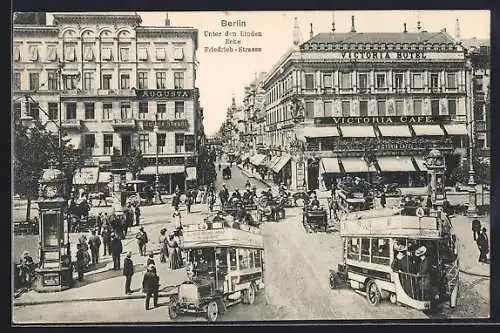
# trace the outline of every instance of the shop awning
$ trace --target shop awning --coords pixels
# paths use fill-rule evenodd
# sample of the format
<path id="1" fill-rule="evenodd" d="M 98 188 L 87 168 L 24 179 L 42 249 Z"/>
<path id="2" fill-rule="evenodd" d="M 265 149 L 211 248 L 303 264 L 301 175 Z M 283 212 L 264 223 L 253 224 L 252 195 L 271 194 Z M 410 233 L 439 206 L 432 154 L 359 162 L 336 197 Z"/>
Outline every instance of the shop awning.
<path id="1" fill-rule="evenodd" d="M 311 127 L 305 127 L 303 130 L 303 136 L 306 137 L 313 138 L 322 137 L 326 137 L 339 136 L 339 133 L 337 127 L 315 127 L 309 126 Z"/>
<path id="2" fill-rule="evenodd" d="M 324 171 L 324 173 L 341 173 L 341 170 L 337 158 L 322 158 L 320 162 Z"/>
<path id="3" fill-rule="evenodd" d="M 196 167 L 187 167 L 186 170 L 186 175 L 187 173 L 186 180 L 196 180 L 197 178 L 197 171 Z"/>
<path id="4" fill-rule="evenodd" d="M 417 136 L 442 136 L 445 134 L 440 126 L 441 125 L 411 125 Z"/>
<path id="5" fill-rule="evenodd" d="M 258 166 L 262 164 L 266 158 L 266 156 L 262 154 L 255 154 L 257 155 L 253 155 L 250 159 L 250 163 L 256 166 Z"/>
<path id="6" fill-rule="evenodd" d="M 99 172 L 98 181 L 98 183 L 110 183 L 112 180 L 112 173 L 110 172 Z"/>
<path id="7" fill-rule="evenodd" d="M 396 157 L 378 157 L 377 162 L 381 172 L 412 172 L 417 171 L 414 166 L 411 157 L 407 156 L 398 156 Z"/>
<path id="8" fill-rule="evenodd" d="M 370 137 L 375 137 L 373 126 L 369 125 L 371 126 L 342 126 L 341 128 L 342 136 L 345 137 L 359 138 Z"/>
<path id="9" fill-rule="evenodd" d="M 81 143 L 82 139 L 82 135 L 80 134 L 76 134 L 74 135 L 70 135 L 62 139 L 70 139 L 68 143 L 67 144 L 68 146 L 71 145 L 73 146 L 73 149 L 80 149 L 82 148 Z"/>
<path id="10" fill-rule="evenodd" d="M 185 169 L 184 165 L 172 165 L 168 166 L 162 165 L 158 167 L 158 174 L 162 175 L 165 174 L 171 174 L 184 173 Z M 140 173 L 140 175 L 156 175 L 156 166 L 146 166 Z"/>
<path id="11" fill-rule="evenodd" d="M 466 124 L 447 124 L 449 125 L 444 125 L 444 127 L 448 135 L 467 135 L 467 129 Z"/>
<path id="12" fill-rule="evenodd" d="M 279 161 L 280 157 L 279 156 L 275 156 L 270 159 L 272 160 L 268 160 L 265 164 L 269 169 L 272 169 L 275 164 Z"/>
<path id="13" fill-rule="evenodd" d="M 98 183 L 99 169 L 98 167 L 83 167 L 85 168 L 77 169 L 75 172 L 73 179 L 73 184 L 76 185 L 90 185 Z"/>
<path id="14" fill-rule="evenodd" d="M 286 155 L 284 155 L 280 157 L 278 161 L 272 168 L 273 171 L 277 173 L 281 171 L 286 164 L 290 161 L 291 157 L 292 156 Z"/>
<path id="15" fill-rule="evenodd" d="M 414 157 L 415 162 L 416 160 L 417 165 L 420 170 L 418 170 L 423 172 L 428 170 L 427 169 L 425 165 L 425 159 L 422 157 Z"/>
<path id="16" fill-rule="evenodd" d="M 392 125 L 394 126 L 386 125 L 379 125 L 378 127 L 383 137 L 411 137 L 412 135 L 409 129 L 408 125 Z"/>
<path id="17" fill-rule="evenodd" d="M 341 162 L 346 173 L 364 173 L 369 171 L 367 163 L 362 159 L 360 158 L 343 158 L 342 157 Z M 372 170 L 373 172 L 373 167 Z"/>

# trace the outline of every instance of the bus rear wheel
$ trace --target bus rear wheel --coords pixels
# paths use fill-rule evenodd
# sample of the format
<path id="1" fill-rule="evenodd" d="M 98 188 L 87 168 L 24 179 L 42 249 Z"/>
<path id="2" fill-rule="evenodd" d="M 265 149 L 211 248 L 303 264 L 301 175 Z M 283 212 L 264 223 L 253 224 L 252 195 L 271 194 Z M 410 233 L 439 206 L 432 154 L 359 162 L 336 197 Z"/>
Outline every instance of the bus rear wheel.
<path id="1" fill-rule="evenodd" d="M 256 289 L 254 283 L 251 283 L 249 287 L 246 291 L 244 291 L 243 299 L 243 303 L 251 305 L 252 304 L 254 304 L 255 300 L 255 291 Z"/>
<path id="2" fill-rule="evenodd" d="M 216 321 L 218 317 L 219 311 L 218 305 L 216 301 L 210 301 L 207 307 L 207 318 L 209 322 L 214 322 Z"/>
<path id="3" fill-rule="evenodd" d="M 381 295 L 380 291 L 375 281 L 371 280 L 367 283 L 366 292 L 366 296 L 369 304 L 373 306 L 376 306 L 380 304 L 381 296 Z"/>

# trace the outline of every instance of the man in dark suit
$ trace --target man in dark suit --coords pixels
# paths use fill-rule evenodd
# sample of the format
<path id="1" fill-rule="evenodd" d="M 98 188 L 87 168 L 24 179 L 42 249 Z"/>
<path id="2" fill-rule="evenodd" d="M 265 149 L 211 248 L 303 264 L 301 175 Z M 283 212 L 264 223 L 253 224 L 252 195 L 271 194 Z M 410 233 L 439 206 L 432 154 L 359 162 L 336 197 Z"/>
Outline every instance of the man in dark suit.
<path id="1" fill-rule="evenodd" d="M 123 274 L 126 278 L 125 283 L 125 293 L 128 294 L 132 294 L 132 291 L 130 287 L 131 285 L 131 280 L 134 273 L 134 267 L 131 258 L 132 253 L 129 251 L 127 254 L 126 258 L 124 259 L 123 270 Z"/>
<path id="2" fill-rule="evenodd" d="M 477 244 L 480 252 L 479 261 L 480 262 L 487 263 L 487 255 L 489 251 L 489 241 L 488 237 L 486 233 L 486 228 L 482 228 L 482 230 L 480 234 L 477 239 Z"/>
<path id="3" fill-rule="evenodd" d="M 472 222 L 472 229 L 474 241 L 477 241 L 477 239 L 480 235 L 481 231 L 481 222 L 477 219 L 473 219 Z"/>
<path id="4" fill-rule="evenodd" d="M 120 270 L 120 256 L 123 250 L 123 246 L 121 240 L 113 233 L 111 236 L 111 243 L 110 245 L 113 262 L 114 270 Z"/>
<path id="5" fill-rule="evenodd" d="M 159 281 L 159 277 L 156 273 L 156 269 L 154 265 L 150 265 L 147 272 L 144 274 L 143 283 L 143 291 L 146 295 L 145 306 L 146 310 L 149 310 L 150 300 L 151 296 L 153 296 L 153 303 L 154 307 L 158 307 L 158 297 Z"/>

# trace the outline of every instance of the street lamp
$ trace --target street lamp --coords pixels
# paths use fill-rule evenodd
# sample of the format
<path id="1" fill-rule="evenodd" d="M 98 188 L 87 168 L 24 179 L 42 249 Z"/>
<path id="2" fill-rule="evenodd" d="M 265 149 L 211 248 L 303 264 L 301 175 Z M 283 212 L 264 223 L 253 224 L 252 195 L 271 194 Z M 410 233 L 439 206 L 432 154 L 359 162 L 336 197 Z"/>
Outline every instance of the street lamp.
<path id="1" fill-rule="evenodd" d="M 468 129 L 468 134 L 469 138 L 468 143 L 469 147 L 469 177 L 468 181 L 469 193 L 469 203 L 467 211 L 467 215 L 472 217 L 477 215 L 478 212 L 477 207 L 476 184 L 475 178 L 475 174 L 473 162 L 474 134 L 473 130 L 474 124 L 474 115 L 473 108 L 474 104 L 473 93 L 473 86 L 472 82 L 473 76 L 473 69 L 470 56 L 467 63 L 467 70 L 465 74 L 469 76 L 469 80 L 466 80 L 468 87 L 468 113 L 467 121 Z"/>
<path id="2" fill-rule="evenodd" d="M 159 189 L 160 184 L 159 181 L 159 149 L 158 140 L 159 136 L 158 133 L 159 129 L 157 124 L 158 118 L 158 113 L 155 114 L 155 119 L 154 128 L 153 130 L 156 136 L 156 163 L 155 184 L 155 194 L 154 203 L 157 204 L 162 204 Z"/>

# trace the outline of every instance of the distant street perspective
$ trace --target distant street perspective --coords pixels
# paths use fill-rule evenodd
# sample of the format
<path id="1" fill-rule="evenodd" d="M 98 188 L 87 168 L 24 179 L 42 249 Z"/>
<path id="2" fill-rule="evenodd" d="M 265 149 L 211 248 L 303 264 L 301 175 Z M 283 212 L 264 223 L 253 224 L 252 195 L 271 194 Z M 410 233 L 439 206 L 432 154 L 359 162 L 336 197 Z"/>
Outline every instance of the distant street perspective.
<path id="1" fill-rule="evenodd" d="M 197 59 L 199 29 L 172 25 L 166 13 L 163 26 L 144 25 L 141 13 L 50 13 L 51 24 L 47 24 L 48 13 L 17 13 L 14 18 L 13 162 L 12 227 L 12 324 L 120 324 L 303 320 L 460 320 L 490 317 L 490 162 L 489 41 L 461 38 L 459 18 L 453 20 L 453 29 L 428 32 L 419 19 L 415 28 L 401 22 L 401 32 L 357 31 L 355 14 L 349 17 L 350 30 L 335 30 L 335 15 L 328 16 L 331 31 L 315 33 L 311 22 L 309 38 L 302 38 L 299 13 L 289 21 L 290 50 L 276 56 L 276 65 L 257 73 L 243 88 L 243 99 L 228 95 L 226 110 L 205 110 L 200 99 L 211 92 L 196 87 L 196 68 L 207 65 Z M 225 111 L 225 118 L 214 133 L 205 133 L 210 114 Z M 245 23 L 238 20 L 228 30 Z"/>

